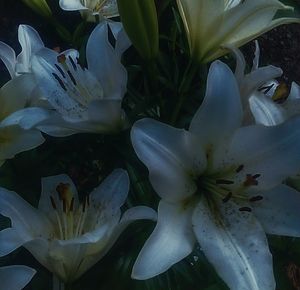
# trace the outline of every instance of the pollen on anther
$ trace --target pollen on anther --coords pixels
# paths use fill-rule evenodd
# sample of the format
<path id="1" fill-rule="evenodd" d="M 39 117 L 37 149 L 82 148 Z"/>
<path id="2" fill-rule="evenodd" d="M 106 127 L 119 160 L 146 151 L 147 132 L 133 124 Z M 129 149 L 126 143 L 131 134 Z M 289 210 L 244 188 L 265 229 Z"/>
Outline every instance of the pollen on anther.
<path id="1" fill-rule="evenodd" d="M 247 212 L 251 212 L 253 210 L 249 207 L 242 207 L 238 209 L 240 210 L 239 211 L 243 212 L 243 211 Z"/>
<path id="2" fill-rule="evenodd" d="M 59 55 L 58 54 L 57 59 L 58 63 L 65 63 L 66 61 L 66 56 L 63 54 Z"/>
<path id="3" fill-rule="evenodd" d="M 254 202 L 259 201 L 263 199 L 263 196 L 253 196 L 255 197 L 251 197 L 249 200 L 250 202 Z"/>
<path id="4" fill-rule="evenodd" d="M 225 185 L 234 184 L 234 181 L 230 180 L 222 179 L 217 179 L 216 182 L 216 184 L 224 184 Z"/>
<path id="5" fill-rule="evenodd" d="M 246 177 L 246 179 L 243 184 L 245 186 L 254 186 L 258 185 L 258 181 L 255 179 L 259 176 L 255 176 L 257 177 L 250 175 L 252 174 L 247 174 Z"/>

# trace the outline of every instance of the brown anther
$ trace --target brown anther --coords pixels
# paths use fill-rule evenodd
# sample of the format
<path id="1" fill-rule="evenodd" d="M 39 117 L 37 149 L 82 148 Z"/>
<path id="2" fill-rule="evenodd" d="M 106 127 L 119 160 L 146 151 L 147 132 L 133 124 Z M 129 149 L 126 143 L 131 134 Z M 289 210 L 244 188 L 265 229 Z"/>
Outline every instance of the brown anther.
<path id="1" fill-rule="evenodd" d="M 244 169 L 244 165 L 241 165 L 235 170 L 237 174 L 238 173 L 240 172 Z"/>
<path id="2" fill-rule="evenodd" d="M 71 201 L 70 208 L 69 206 L 69 211 L 72 212 L 74 208 L 74 196 Z"/>
<path id="3" fill-rule="evenodd" d="M 216 184 L 224 184 L 225 185 L 234 184 L 234 181 L 223 179 L 217 179 L 216 182 Z"/>
<path id="4" fill-rule="evenodd" d="M 247 174 L 246 177 L 246 179 L 243 184 L 245 186 L 254 186 L 258 185 L 258 181 L 250 174 Z"/>
<path id="5" fill-rule="evenodd" d="M 256 179 L 260 177 L 262 175 L 260 174 L 256 174 L 252 176 L 255 180 Z"/>
<path id="6" fill-rule="evenodd" d="M 64 200 L 67 199 L 67 193 L 70 187 L 70 184 L 66 183 L 58 183 L 60 184 L 56 187 L 56 191 L 58 192 L 60 200 Z"/>
<path id="7" fill-rule="evenodd" d="M 54 199 L 51 195 L 50 198 L 51 204 L 53 208 L 54 209 L 55 209 L 56 211 L 57 207 Z"/>
<path id="8" fill-rule="evenodd" d="M 250 202 L 254 202 L 259 201 L 263 199 L 263 196 L 253 196 L 255 197 L 251 197 L 249 200 Z"/>
<path id="9" fill-rule="evenodd" d="M 58 63 L 64 64 L 66 61 L 66 56 L 63 54 L 61 54 L 57 56 L 57 59 Z"/>
<path id="10" fill-rule="evenodd" d="M 247 212 L 251 212 L 252 211 L 250 207 L 242 207 L 238 209 L 240 210 L 239 211 L 243 212 L 243 211 Z"/>
<path id="11" fill-rule="evenodd" d="M 230 192 L 221 200 L 225 203 L 227 202 L 231 199 L 232 195 L 232 192 Z"/>

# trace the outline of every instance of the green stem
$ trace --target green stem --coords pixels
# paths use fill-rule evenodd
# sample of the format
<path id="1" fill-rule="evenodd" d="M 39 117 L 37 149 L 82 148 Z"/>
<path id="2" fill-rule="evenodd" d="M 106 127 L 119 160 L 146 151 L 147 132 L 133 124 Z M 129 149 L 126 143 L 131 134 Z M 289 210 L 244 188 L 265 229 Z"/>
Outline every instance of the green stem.
<path id="1" fill-rule="evenodd" d="M 183 75 L 182 80 L 179 86 L 178 91 L 178 99 L 176 103 L 175 107 L 170 119 L 170 124 L 174 126 L 178 118 L 178 116 L 185 101 L 188 94 L 188 89 L 194 77 L 194 76 L 198 69 L 198 65 L 191 60 L 190 61 Z"/>

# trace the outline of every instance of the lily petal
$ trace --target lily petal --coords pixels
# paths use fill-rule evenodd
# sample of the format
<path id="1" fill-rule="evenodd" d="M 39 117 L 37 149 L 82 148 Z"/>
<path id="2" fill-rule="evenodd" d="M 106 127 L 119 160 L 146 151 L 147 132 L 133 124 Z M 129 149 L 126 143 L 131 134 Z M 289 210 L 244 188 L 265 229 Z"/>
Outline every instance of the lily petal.
<path id="1" fill-rule="evenodd" d="M 104 205 L 105 207 L 110 208 L 112 212 L 119 210 L 125 201 L 127 197 L 129 190 L 129 177 L 126 171 L 122 169 L 115 169 L 100 185 L 100 186 L 93 190 L 91 194 L 91 204 L 95 204 L 96 207 L 100 205 Z"/>
<path id="2" fill-rule="evenodd" d="M 15 66 L 16 68 L 16 63 L 17 63 L 15 51 L 9 46 L 6 44 L 0 41 L 0 59 L 2 60 L 6 67 L 12 79 L 13 78 L 16 76 Z"/>
<path id="3" fill-rule="evenodd" d="M 12 252 L 23 245 L 25 243 L 29 240 L 27 239 L 22 238 L 14 228 L 7 228 L 1 231 L 0 232 L 0 257 L 4 256 Z"/>
<path id="4" fill-rule="evenodd" d="M 193 216 L 193 227 L 198 241 L 202 249 L 209 261 L 215 268 L 217 272 L 226 283 L 231 290 L 275 290 L 275 282 L 272 269 L 272 257 L 269 251 L 266 236 L 261 226 L 251 213 L 241 212 L 236 205 L 229 201 L 225 204 L 218 204 L 217 207 L 218 212 L 214 212 L 213 206 L 209 206 L 206 200 L 201 200 L 195 210 Z"/>
<path id="5" fill-rule="evenodd" d="M 33 130 L 25 130 L 16 125 L 6 126 L 3 127 L 0 123 L 0 135 L 2 139 L 0 151 L 0 159 L 6 159 L 13 158 L 17 154 L 37 147 L 42 144 L 45 140 L 39 131 Z"/>
<path id="6" fill-rule="evenodd" d="M 30 71 L 31 69 L 31 59 L 33 55 L 37 53 L 40 49 L 44 47 L 44 44 L 36 30 L 30 26 L 26 25 L 19 25 L 18 32 L 18 36 L 20 44 L 22 48 L 22 49 L 21 53 L 17 56 L 17 66 L 16 68 L 18 73 L 26 73 Z"/>
<path id="7" fill-rule="evenodd" d="M 64 10 L 68 11 L 83 10 L 87 10 L 87 8 L 81 4 L 81 2 L 77 0 L 60 0 L 59 3 L 60 7 Z"/>
<path id="8" fill-rule="evenodd" d="M 2 267 L 1 266 L 0 271 L 1 289 L 5 290 L 9 289 L 10 290 L 20 290 L 24 288 L 30 281 L 35 274 L 36 274 L 36 271 L 30 267 L 18 265 L 15 265 L 11 266 Z"/>
<path id="9" fill-rule="evenodd" d="M 283 107 L 278 104 L 277 104 L 270 98 L 259 92 L 257 93 L 252 95 L 249 99 L 249 105 L 256 124 L 261 124 L 267 126 L 272 126 L 280 124 L 284 122 L 287 118 L 286 112 L 285 112 Z"/>
<path id="10" fill-rule="evenodd" d="M 235 77 L 229 67 L 225 64 L 219 61 L 215 61 L 211 66 L 208 75 L 206 94 L 202 104 L 192 119 L 189 131 L 197 134 L 204 144 L 203 145 L 208 149 L 212 146 L 217 146 L 224 143 L 223 139 L 227 139 L 241 124 L 242 120 L 242 108 L 239 90 Z"/>
<path id="11" fill-rule="evenodd" d="M 196 185 L 192 178 L 203 171 L 206 166 L 206 158 L 198 139 L 187 131 L 180 129 L 176 129 L 167 125 L 151 119 L 142 119 L 134 124 L 131 133 L 131 138 L 133 146 L 138 157 L 147 167 L 149 171 L 149 177 L 152 185 L 159 195 L 170 202 L 178 200 L 182 200 L 192 195 L 196 190 Z"/>
<path id="12" fill-rule="evenodd" d="M 280 125 L 271 127 L 259 126 L 260 125 L 254 126 L 244 127 L 238 130 L 234 136 L 229 151 L 229 159 L 231 159 L 230 163 L 243 164 L 245 169 L 237 175 L 242 181 L 245 179 L 245 171 L 248 174 L 260 174 L 260 176 L 257 180 L 258 184 L 255 188 L 258 190 L 263 189 L 265 190 L 276 186 L 288 177 L 297 174 L 300 170 L 300 156 L 298 148 L 300 147 L 300 118 L 293 118 Z"/>
<path id="13" fill-rule="evenodd" d="M 296 237 L 300 237 L 300 229 L 299 225 L 300 213 L 299 209 L 300 207 L 300 193 L 292 188 L 282 184 L 268 191 L 260 192 L 260 193 L 263 198 L 263 200 L 251 203 L 251 205 L 254 213 L 260 221 L 266 233 L 270 234 L 290 236 Z"/>
<path id="14" fill-rule="evenodd" d="M 17 231 L 19 235 L 22 239 L 27 240 L 33 239 L 38 236 L 48 236 L 51 230 L 51 226 L 47 218 L 39 212 L 17 194 L 15 192 L 9 191 L 3 188 L 0 188 L 0 213 L 5 216 L 11 219 L 12 227 Z"/>
<path id="15" fill-rule="evenodd" d="M 116 52 L 110 43 L 108 39 L 108 25 L 106 21 L 102 21 L 104 23 L 98 24 L 91 34 L 87 42 L 86 55 L 88 67 L 97 77 L 103 87 L 104 93 L 104 98 L 115 99 L 122 99 L 126 91 L 127 85 L 127 74 L 126 70 L 120 61 L 120 57 L 118 54 L 121 52 Z M 112 27 L 113 23 L 110 23 L 110 27 Z"/>
<path id="16" fill-rule="evenodd" d="M 191 223 L 192 207 L 183 208 L 181 205 L 175 205 L 162 201 L 160 201 L 158 209 L 158 222 L 153 232 L 142 248 L 133 267 L 132 274 L 132 278 L 140 280 L 148 279 L 164 272 L 170 268 L 170 267 L 184 258 L 192 252 L 195 242 L 195 238 L 192 229 Z"/>

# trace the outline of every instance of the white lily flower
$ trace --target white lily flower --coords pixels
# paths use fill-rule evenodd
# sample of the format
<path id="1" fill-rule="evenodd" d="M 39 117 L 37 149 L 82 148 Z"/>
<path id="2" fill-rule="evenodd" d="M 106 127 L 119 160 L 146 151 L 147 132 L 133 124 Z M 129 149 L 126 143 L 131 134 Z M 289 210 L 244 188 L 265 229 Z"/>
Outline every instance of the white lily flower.
<path id="1" fill-rule="evenodd" d="M 19 25 L 18 30 L 18 36 L 19 42 L 22 48 L 21 52 L 17 57 L 14 50 L 8 45 L 0 41 L 0 59 L 2 60 L 10 74 L 11 78 L 15 78 L 18 75 L 31 72 L 31 59 L 40 49 L 44 47 L 44 44 L 36 30 L 30 26 L 26 25 Z"/>
<path id="2" fill-rule="evenodd" d="M 281 183 L 284 179 L 300 170 L 300 119 L 294 119 L 279 126 L 269 127 L 255 125 L 247 127 L 241 127 L 243 115 L 239 90 L 235 77 L 228 66 L 219 61 L 212 63 L 208 76 L 206 95 L 202 104 L 192 120 L 189 131 L 178 129 L 151 119 L 143 119 L 134 124 L 131 134 L 133 146 L 139 158 L 148 167 L 150 183 L 161 198 L 158 208 L 158 224 L 142 249 L 135 263 L 132 274 L 134 279 L 148 279 L 165 271 L 191 253 L 197 240 L 208 259 L 231 290 L 275 290 L 275 283 L 272 268 L 272 257 L 269 251 L 265 233 L 300 237 L 299 217 L 300 199 L 299 192 Z"/>
<path id="3" fill-rule="evenodd" d="M 177 0 L 178 7 L 185 27 L 190 48 L 191 56 L 197 61 L 206 63 L 215 59 L 227 53 L 227 50 L 223 47 L 230 46 L 239 47 L 262 34 L 282 24 L 297 22 L 300 20 L 296 18 L 274 18 L 277 11 L 283 9 L 293 9 L 276 0 L 240 0 L 236 1 L 224 0 Z"/>
<path id="4" fill-rule="evenodd" d="M 15 112 L 24 108 L 29 98 L 30 89 L 26 88 L 31 86 L 31 75 L 23 75 L 14 78 L 5 84 L 0 90 L 0 166 L 8 159 L 12 158 L 18 153 L 32 149 L 42 144 L 45 140 L 38 130 L 29 128 L 24 130 L 24 128 L 17 119 L 12 116 Z M 31 128 L 36 123 L 32 120 Z"/>
<path id="5" fill-rule="evenodd" d="M 122 99 L 126 91 L 127 81 L 127 74 L 126 70 L 121 63 L 121 55 L 128 48 L 130 44 L 129 40 L 121 24 L 117 22 L 101 22 L 94 30 L 88 40 L 87 45 L 86 54 L 88 69 L 83 68 L 78 61 L 79 53 L 75 50 L 70 50 L 66 51 L 61 54 L 42 50 L 34 57 L 32 64 L 32 69 L 37 80 L 38 85 L 43 95 L 56 111 L 49 119 L 39 126 L 40 130 L 50 135 L 57 136 L 65 136 L 80 132 L 109 133 L 117 132 L 123 129 L 127 126 L 127 122 L 125 114 L 121 107 Z M 115 44 L 114 46 L 109 42 L 108 35 L 109 28 L 115 38 Z M 48 118 L 49 112 L 45 111 L 45 118 Z"/>
<path id="6" fill-rule="evenodd" d="M 0 267 L 0 279 L 1 283 L 0 286 L 0 290 L 20 290 L 24 288 L 31 280 L 34 275 L 35 275 L 36 271 L 30 267 L 18 265 L 12 265 L 14 266 L 10 266 Z"/>
<path id="7" fill-rule="evenodd" d="M 236 60 L 236 64 L 235 75 L 239 86 L 243 109 L 244 109 L 244 124 L 251 124 L 255 121 L 251 112 L 253 96 L 258 96 L 262 95 L 262 99 L 266 95 L 270 95 L 274 91 L 276 87 L 273 83 L 276 82 L 274 79 L 282 75 L 282 70 L 279 68 L 272 65 L 268 65 L 263 67 L 259 67 L 260 51 L 259 45 L 256 40 L 255 58 L 254 56 L 252 68 L 250 72 L 246 74 L 246 62 L 244 56 L 240 50 L 233 47 L 228 47 L 233 53 Z M 261 87 L 269 87 L 270 89 L 266 94 L 261 91 Z"/>
<path id="8" fill-rule="evenodd" d="M 81 15 L 88 21 L 95 22 L 97 19 L 97 17 L 101 17 L 108 18 L 119 16 L 117 2 L 116 0 L 60 0 L 59 3 L 60 7 L 64 10 L 69 11 L 80 11 Z"/>
<path id="9" fill-rule="evenodd" d="M 31 252 L 36 259 L 64 282 L 71 282 L 79 277 L 103 257 L 107 253 L 123 230 L 132 222 L 139 219 L 156 219 L 156 211 L 144 206 L 139 206 L 128 209 L 121 218 L 120 208 L 126 200 L 129 188 L 129 179 L 125 170 L 117 169 L 106 178 L 83 202 L 79 202 L 77 191 L 71 179 L 65 175 L 60 175 L 42 178 L 42 192 L 37 210 L 15 193 L 4 189 L 0 189 L 0 213 L 10 218 L 13 226 L 0 231 L 0 257 L 8 254 L 22 245 Z"/>
<path id="10" fill-rule="evenodd" d="M 300 115 L 300 86 L 293 82 L 292 84 L 290 93 L 286 100 L 278 103 L 272 99 L 273 93 L 263 94 L 258 92 L 252 95 L 249 101 L 251 112 L 257 124 L 261 124 L 267 126 L 272 126 L 280 124 L 293 117 Z M 278 86 L 278 82 L 275 81 L 269 85 L 274 87 L 273 88 L 272 92 L 274 92 L 277 86 Z"/>

